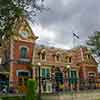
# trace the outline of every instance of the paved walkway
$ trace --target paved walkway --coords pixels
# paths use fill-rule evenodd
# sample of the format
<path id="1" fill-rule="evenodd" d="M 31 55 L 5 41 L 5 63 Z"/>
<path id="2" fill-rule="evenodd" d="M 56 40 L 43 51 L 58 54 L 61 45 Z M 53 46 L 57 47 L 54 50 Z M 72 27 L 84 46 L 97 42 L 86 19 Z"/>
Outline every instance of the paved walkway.
<path id="1" fill-rule="evenodd" d="M 92 91 L 87 91 L 75 93 L 65 93 L 57 94 L 53 95 L 55 94 L 51 95 L 53 94 L 48 95 L 44 95 L 42 98 L 44 99 L 42 100 L 95 100 L 100 99 L 100 90 L 94 90 L 96 91 L 90 90 Z"/>

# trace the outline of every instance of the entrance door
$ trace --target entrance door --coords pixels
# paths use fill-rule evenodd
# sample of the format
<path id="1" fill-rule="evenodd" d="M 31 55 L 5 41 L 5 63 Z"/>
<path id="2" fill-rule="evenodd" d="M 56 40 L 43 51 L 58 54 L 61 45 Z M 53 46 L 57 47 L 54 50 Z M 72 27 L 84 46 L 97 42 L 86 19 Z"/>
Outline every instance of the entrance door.
<path id="1" fill-rule="evenodd" d="M 30 77 L 30 72 L 28 71 L 21 71 L 21 70 L 17 72 L 18 78 L 18 87 L 21 92 L 25 92 L 26 90 L 27 81 Z"/>
<path id="2" fill-rule="evenodd" d="M 41 88 L 42 88 L 42 92 L 47 93 L 52 91 L 48 88 L 51 87 L 48 84 L 51 84 L 49 82 L 50 81 L 50 68 L 49 67 L 43 67 L 41 68 L 41 82 L 42 82 L 42 85 Z M 52 88 L 52 87 L 51 88 Z"/>

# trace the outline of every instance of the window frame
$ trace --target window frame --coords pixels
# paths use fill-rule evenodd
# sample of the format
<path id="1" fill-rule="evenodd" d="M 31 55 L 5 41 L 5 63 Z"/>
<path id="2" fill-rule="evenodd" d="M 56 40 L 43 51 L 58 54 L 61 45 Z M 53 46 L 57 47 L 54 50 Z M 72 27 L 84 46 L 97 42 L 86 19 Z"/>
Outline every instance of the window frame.
<path id="1" fill-rule="evenodd" d="M 28 56 L 29 48 L 26 46 L 20 46 L 19 49 L 20 54 L 20 58 L 24 59 L 28 58 Z M 22 53 L 21 49 L 22 51 L 22 48 L 25 48 L 27 53 L 26 56 L 27 57 L 22 56 L 21 52 Z"/>
<path id="2" fill-rule="evenodd" d="M 40 60 L 42 61 L 46 61 L 46 51 L 47 50 L 43 49 L 40 54 Z M 45 59 L 42 59 L 42 54 L 45 53 Z"/>

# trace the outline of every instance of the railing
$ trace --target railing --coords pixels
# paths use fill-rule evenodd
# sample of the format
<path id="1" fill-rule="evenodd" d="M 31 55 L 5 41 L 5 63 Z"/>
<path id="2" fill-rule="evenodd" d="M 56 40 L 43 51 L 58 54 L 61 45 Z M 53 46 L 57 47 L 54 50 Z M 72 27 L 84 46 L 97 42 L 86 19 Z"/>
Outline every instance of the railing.
<path id="1" fill-rule="evenodd" d="M 50 92 L 50 94 L 52 89 L 52 93 L 67 92 L 72 91 L 72 90 L 75 91 L 80 90 L 78 91 L 89 90 L 93 89 L 91 90 L 100 89 L 100 82 L 96 81 L 92 82 L 89 82 L 89 80 L 77 80 L 77 83 L 72 83 L 74 84 L 70 83 L 68 78 L 67 81 L 68 83 L 69 81 L 68 86 L 69 87 L 64 87 L 64 82 L 63 84 L 57 83 L 55 80 L 54 82 L 51 78 L 43 79 L 47 81 L 44 81 L 44 84 L 42 79 L 41 77 L 41 86 L 42 88 L 40 89 L 43 89 L 43 86 L 45 88 L 49 87 L 46 85 L 50 84 L 48 85 L 50 86 L 51 83 L 51 87 L 48 88 L 51 88 Z M 21 92 L 25 90 L 23 89 L 28 88 L 26 86 L 26 82 L 24 81 L 25 82 L 14 81 L 8 82 L 10 81 L 4 81 L 0 80 L 0 91 L 3 91 L 3 88 L 6 88 L 9 93 L 8 89 L 9 90 L 10 90 L 14 92 L 16 91 L 19 92 L 17 91 Z M 71 90 L 71 84 L 73 85 L 73 89 Z M 79 89 L 76 88 L 78 88 L 77 85 L 78 83 L 79 85 Z M 46 93 L 46 91 L 42 92 L 45 93 Z M 46 90 L 48 90 L 47 88 Z M 48 92 L 49 94 L 49 91 Z"/>
<path id="2" fill-rule="evenodd" d="M 31 63 L 31 60 L 28 58 L 19 58 L 21 59 L 17 60 L 17 63 L 23 64 L 27 64 Z"/>

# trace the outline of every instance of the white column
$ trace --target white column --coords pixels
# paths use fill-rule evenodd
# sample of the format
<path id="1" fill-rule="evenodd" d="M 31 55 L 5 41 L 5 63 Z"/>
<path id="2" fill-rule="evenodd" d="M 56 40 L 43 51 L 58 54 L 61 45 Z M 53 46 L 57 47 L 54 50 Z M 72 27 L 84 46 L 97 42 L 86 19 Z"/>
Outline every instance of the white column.
<path id="1" fill-rule="evenodd" d="M 15 81 L 13 79 L 12 81 L 13 77 L 13 62 L 11 61 L 10 64 L 10 69 L 9 82 Z M 13 48 L 14 48 L 13 44 L 13 40 L 11 38 L 10 43 L 10 60 L 12 60 L 14 59 L 13 56 Z M 12 86 L 12 82 L 11 84 L 8 85 Z"/>

